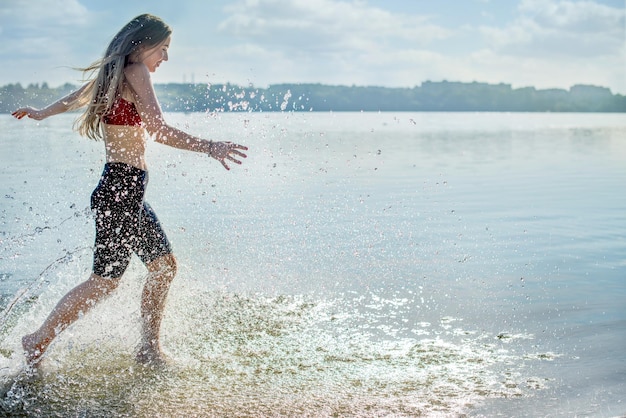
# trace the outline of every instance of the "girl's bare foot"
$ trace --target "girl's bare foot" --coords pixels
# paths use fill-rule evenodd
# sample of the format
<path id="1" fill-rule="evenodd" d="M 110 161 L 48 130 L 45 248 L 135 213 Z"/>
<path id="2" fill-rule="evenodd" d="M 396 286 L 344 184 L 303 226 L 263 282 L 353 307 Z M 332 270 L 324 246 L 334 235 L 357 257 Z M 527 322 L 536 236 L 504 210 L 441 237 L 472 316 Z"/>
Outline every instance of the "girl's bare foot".
<path id="1" fill-rule="evenodd" d="M 141 364 L 149 366 L 157 367 L 161 367 L 166 366 L 168 362 L 166 357 L 159 348 L 155 348 L 150 344 L 143 344 L 138 351 L 136 357 L 136 361 Z"/>

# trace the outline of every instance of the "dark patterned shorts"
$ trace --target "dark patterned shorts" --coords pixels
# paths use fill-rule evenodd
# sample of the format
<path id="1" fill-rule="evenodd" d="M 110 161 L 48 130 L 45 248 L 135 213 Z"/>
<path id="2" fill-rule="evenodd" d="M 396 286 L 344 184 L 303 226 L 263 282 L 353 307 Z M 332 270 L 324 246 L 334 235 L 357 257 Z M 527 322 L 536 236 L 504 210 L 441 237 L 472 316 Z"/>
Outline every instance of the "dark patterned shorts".
<path id="1" fill-rule="evenodd" d="M 93 267 L 93 272 L 102 277 L 118 278 L 125 272 L 133 252 L 146 264 L 172 252 L 170 243 L 157 218 L 156 214 L 144 200 L 145 191 L 148 181 L 148 172 L 124 163 L 107 163 L 98 185 L 91 195 L 91 208 L 96 218 L 96 234 Z"/>

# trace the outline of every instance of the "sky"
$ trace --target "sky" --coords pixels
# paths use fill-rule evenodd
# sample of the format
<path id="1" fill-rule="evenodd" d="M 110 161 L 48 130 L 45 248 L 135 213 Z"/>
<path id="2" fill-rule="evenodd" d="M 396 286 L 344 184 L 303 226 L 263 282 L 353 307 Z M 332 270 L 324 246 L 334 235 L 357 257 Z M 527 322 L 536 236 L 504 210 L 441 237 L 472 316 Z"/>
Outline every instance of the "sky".
<path id="1" fill-rule="evenodd" d="M 131 19 L 140 13 L 151 13 L 159 16 L 173 28 L 169 59 L 153 76 L 154 83 L 189 82 L 216 84 L 228 82 L 240 85 L 263 87 L 283 83 L 315 83 L 352 86 L 415 87 L 426 81 L 448 81 L 498 83 L 510 84 L 514 88 L 527 87 L 568 89 L 577 83 L 609 87 L 613 93 L 626 94 L 626 0 L 213 0 L 149 1 L 145 0 L 0 0 L 0 85 L 19 82 L 23 85 L 47 82 L 52 88 L 65 83 L 79 84 L 82 74 L 73 68 L 85 66 L 100 58 L 114 34 Z"/>

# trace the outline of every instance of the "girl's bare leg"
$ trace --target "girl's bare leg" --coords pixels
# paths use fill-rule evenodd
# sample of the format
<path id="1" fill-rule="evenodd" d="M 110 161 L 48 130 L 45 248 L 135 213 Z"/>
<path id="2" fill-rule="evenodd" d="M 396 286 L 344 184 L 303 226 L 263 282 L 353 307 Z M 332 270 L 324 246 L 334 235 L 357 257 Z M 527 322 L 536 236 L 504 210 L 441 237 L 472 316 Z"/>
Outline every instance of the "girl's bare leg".
<path id="1" fill-rule="evenodd" d="M 172 281 L 177 271 L 176 260 L 172 254 L 168 254 L 148 264 L 149 275 L 143 290 L 141 305 L 142 327 L 142 338 L 141 343 L 137 357 L 138 362 L 146 364 L 163 364 L 165 360 L 161 350 L 160 341 L 160 328 L 168 292 Z"/>
<path id="2" fill-rule="evenodd" d="M 119 278 L 103 278 L 93 273 L 88 280 L 78 285 L 65 295 L 58 303 L 39 329 L 33 333 L 27 335 L 22 338 L 22 345 L 26 355 L 28 365 L 36 365 L 41 357 L 45 352 L 50 344 L 57 335 L 78 319 L 81 314 L 85 314 L 103 298 L 110 294 L 119 284 Z"/>

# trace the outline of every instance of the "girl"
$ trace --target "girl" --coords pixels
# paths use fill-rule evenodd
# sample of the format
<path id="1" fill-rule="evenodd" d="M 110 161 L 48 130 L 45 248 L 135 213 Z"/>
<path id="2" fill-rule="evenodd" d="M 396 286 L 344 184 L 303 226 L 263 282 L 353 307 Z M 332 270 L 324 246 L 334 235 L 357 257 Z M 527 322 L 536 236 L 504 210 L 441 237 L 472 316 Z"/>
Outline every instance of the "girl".
<path id="1" fill-rule="evenodd" d="M 228 170 L 228 162 L 240 164 L 246 147 L 228 142 L 214 142 L 190 135 L 165 123 L 149 74 L 168 58 L 171 30 L 160 18 L 145 13 L 127 23 L 111 41 L 102 59 L 83 70 L 97 75 L 76 91 L 41 110 L 28 107 L 18 109 L 13 114 L 18 120 L 26 116 L 39 120 L 70 110 L 87 107 L 75 125 L 80 134 L 93 139 L 103 139 L 106 152 L 106 163 L 99 183 L 91 197 L 91 205 L 96 217 L 96 231 L 93 270 L 88 280 L 77 286 L 64 296 L 38 330 L 21 338 L 28 365 L 36 365 L 54 338 L 99 301 L 109 294 L 117 287 L 133 253 L 140 257 L 149 272 L 143 291 L 141 305 L 142 335 L 137 357 L 138 362 L 149 364 L 161 364 L 164 360 L 160 345 L 159 331 L 167 294 L 176 272 L 176 261 L 169 242 L 154 212 L 143 199 L 148 179 L 145 157 L 146 132 L 158 142 L 180 149 L 205 153 L 217 160 Z"/>

